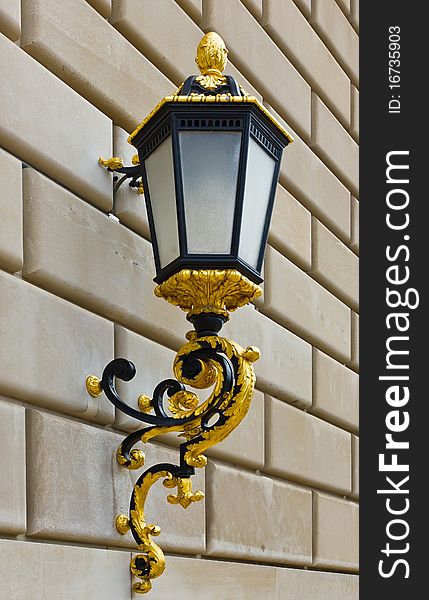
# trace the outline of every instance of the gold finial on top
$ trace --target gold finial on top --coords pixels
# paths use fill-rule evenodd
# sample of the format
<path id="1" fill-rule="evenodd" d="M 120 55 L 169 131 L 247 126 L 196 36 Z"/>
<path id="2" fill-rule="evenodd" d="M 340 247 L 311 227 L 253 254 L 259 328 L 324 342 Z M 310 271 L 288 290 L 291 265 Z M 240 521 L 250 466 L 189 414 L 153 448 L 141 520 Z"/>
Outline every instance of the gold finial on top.
<path id="1" fill-rule="evenodd" d="M 197 80 L 199 84 L 208 89 L 213 90 L 221 86 L 226 82 L 226 78 L 222 74 L 226 66 L 228 51 L 222 38 L 216 32 L 209 32 L 204 35 L 199 44 L 197 49 L 197 53 L 195 61 L 201 73 Z"/>
<path id="2" fill-rule="evenodd" d="M 223 72 L 226 65 L 228 51 L 222 38 L 216 32 L 209 32 L 204 35 L 199 44 L 197 50 L 196 63 L 202 75 L 206 75 L 209 71 L 216 71 L 220 76 Z"/>

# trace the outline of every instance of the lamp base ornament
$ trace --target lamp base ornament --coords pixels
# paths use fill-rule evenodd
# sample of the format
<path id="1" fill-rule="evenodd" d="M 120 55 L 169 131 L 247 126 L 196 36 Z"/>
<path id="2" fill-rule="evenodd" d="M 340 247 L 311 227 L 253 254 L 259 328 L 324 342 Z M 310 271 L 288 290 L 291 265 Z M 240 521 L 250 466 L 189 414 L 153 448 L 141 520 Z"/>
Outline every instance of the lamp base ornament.
<path id="1" fill-rule="evenodd" d="M 193 316 L 201 314 L 214 314 L 222 316 L 225 320 L 229 320 L 229 313 L 251 302 L 262 295 L 262 290 L 260 286 L 251 281 L 237 270 L 233 269 L 218 270 L 210 269 L 184 269 L 170 277 L 155 288 L 155 295 L 188 312 L 187 317 L 191 321 Z"/>
<path id="2" fill-rule="evenodd" d="M 167 379 L 157 385 L 151 398 L 145 395 L 139 396 L 140 411 L 128 405 L 121 400 L 116 390 L 115 379 L 130 381 L 135 375 L 135 366 L 129 361 L 121 358 L 111 361 L 104 370 L 102 378 L 96 382 L 93 375 L 86 380 L 89 393 L 99 388 L 103 390 L 109 400 L 121 411 L 149 425 L 131 434 L 124 439 L 117 452 L 118 464 L 127 469 L 134 470 L 144 467 L 144 453 L 134 446 L 140 441 L 145 443 L 161 434 L 176 432 L 185 440 L 179 447 L 179 465 L 164 463 L 147 468 L 134 485 L 129 508 L 129 515 L 119 515 L 116 520 L 118 533 L 125 534 L 130 530 L 140 552 L 131 561 L 131 571 L 140 581 L 134 584 L 133 589 L 138 593 L 146 593 L 152 588 L 152 580 L 161 575 L 166 567 L 164 554 L 153 538 L 159 535 L 161 528 L 148 522 L 145 513 L 145 503 L 151 487 L 161 478 L 166 489 L 177 489 L 166 498 L 168 502 L 186 509 L 194 503 L 203 500 L 204 494 L 200 491 L 193 491 L 191 478 L 197 468 L 203 468 L 208 462 L 204 454 L 210 447 L 224 440 L 239 424 L 248 412 L 255 385 L 255 376 L 252 363 L 259 359 L 259 350 L 254 347 L 243 348 L 229 339 L 213 335 L 200 336 L 196 330 L 187 335 L 189 341 L 178 351 L 173 364 L 174 379 Z M 185 385 L 198 389 L 213 388 L 207 400 L 201 401 L 195 393 L 186 389 Z"/>

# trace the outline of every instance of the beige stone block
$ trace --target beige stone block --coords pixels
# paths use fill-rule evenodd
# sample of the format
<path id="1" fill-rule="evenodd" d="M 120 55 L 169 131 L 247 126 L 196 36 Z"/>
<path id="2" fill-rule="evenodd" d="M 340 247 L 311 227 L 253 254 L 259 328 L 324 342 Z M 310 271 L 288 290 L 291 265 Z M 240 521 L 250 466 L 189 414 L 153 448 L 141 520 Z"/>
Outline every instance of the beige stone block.
<path id="1" fill-rule="evenodd" d="M 20 16 L 21 18 L 20 0 L 0 0 L 0 32 L 7 36 L 12 41 L 17 41 L 20 36 Z"/>
<path id="2" fill-rule="evenodd" d="M 351 14 L 350 12 L 351 21 L 357 32 L 359 33 L 359 0 L 350 0 L 351 8 Z"/>
<path id="3" fill-rule="evenodd" d="M 243 3 L 250 12 L 251 12 L 255 19 L 256 19 L 260 22 L 262 18 L 263 6 L 263 0 L 242 0 Z"/>
<path id="4" fill-rule="evenodd" d="M 196 49 L 204 33 L 180 7 L 174 0 L 164 0 L 160 2 L 156 0 L 113 0 L 111 22 L 131 43 L 153 62 L 170 80 L 179 85 L 190 75 L 195 74 L 198 70 L 195 63 Z M 247 92 L 260 98 L 262 97 L 229 61 L 225 72 L 234 76 Z M 182 43 L 185 38 L 187 43 Z M 161 21 L 163 26 L 159 27 Z"/>
<path id="5" fill-rule="evenodd" d="M 2 123 L 0 127 L 0 144 L 18 157 L 37 168 L 104 210 L 110 210 L 112 206 L 112 176 L 96 165 L 99 155 L 112 156 L 112 125 L 108 118 L 6 38 L 0 36 L 0 80 L 9 82 L 2 91 Z M 10 77 L 11 71 L 18 73 L 20 77 Z M 61 3 L 64 9 L 68 4 Z M 61 36 L 63 45 L 66 39 Z"/>
<path id="6" fill-rule="evenodd" d="M 272 248 L 268 247 L 265 260 L 265 287 L 263 312 L 267 315 L 311 343 L 344 361 L 348 361 L 350 356 L 350 328 L 351 312 L 349 308 L 309 276 Z"/>
<path id="7" fill-rule="evenodd" d="M 111 11 L 111 0 L 87 0 L 101 15 L 107 19 L 110 15 Z"/>
<path id="8" fill-rule="evenodd" d="M 20 161 L 6 152 L 0 149 L 0 167 L 1 177 L 0 200 L 0 267 L 11 272 L 19 271 L 22 267 L 23 257 L 22 242 L 22 166 Z"/>
<path id="9" fill-rule="evenodd" d="M 249 600 L 317 600 L 358 600 L 359 578 L 355 575 L 336 573 L 329 573 L 299 569 L 274 567 L 260 565 L 167 556 L 167 568 L 162 577 L 153 582 L 153 588 L 150 592 L 154 600 L 164 600 L 172 595 L 178 600 L 186 600 L 190 597 L 197 597 L 201 600 Z M 138 600 L 139 596 L 135 595 L 132 600 Z"/>
<path id="10" fill-rule="evenodd" d="M 356 84 L 359 80 L 359 38 L 343 11 L 335 0 L 320 0 L 313 3 L 313 9 L 310 22 L 328 47 L 332 52 L 337 61 L 341 64 L 347 73 Z"/>
<path id="11" fill-rule="evenodd" d="M 359 499 L 359 437 L 352 435 L 352 492 L 351 497 L 355 499 Z"/>
<path id="12" fill-rule="evenodd" d="M 244 347 L 251 345 L 257 346 L 261 351 L 261 358 L 254 364 L 257 379 L 256 384 L 258 389 L 290 403 L 305 407 L 311 405 L 311 346 L 303 340 L 257 311 L 251 305 L 241 309 L 232 315 L 230 322 L 225 325 L 221 334 L 238 342 Z"/>
<path id="13" fill-rule="evenodd" d="M 349 363 L 350 367 L 356 371 L 359 371 L 359 315 L 353 312 L 352 311 L 351 332 L 351 337 L 352 341 L 351 348 L 351 362 Z"/>
<path id="14" fill-rule="evenodd" d="M 252 600 L 275 600 L 276 586 L 276 568 L 268 566 L 243 564 L 231 562 L 167 556 L 167 568 L 162 576 L 153 582 L 153 588 L 150 593 L 154 600 L 165 600 L 173 597 L 177 600 L 187 600 L 195 598 L 199 600 Z M 137 600 L 141 597 L 136 594 L 132 600 Z"/>
<path id="15" fill-rule="evenodd" d="M 351 134 L 358 143 L 359 141 L 359 92 L 352 84 L 351 89 L 351 112 L 352 116 L 351 123 Z"/>
<path id="16" fill-rule="evenodd" d="M 142 393 L 151 397 L 155 388 L 162 380 L 174 378 L 172 369 L 175 352 L 157 343 L 115 324 L 115 358 L 125 358 L 133 362 L 136 367 L 136 375 L 130 382 L 124 382 L 118 379 L 116 386 L 121 399 L 134 408 L 138 410 L 138 398 Z M 125 430 L 134 430 L 145 426 L 143 423 L 117 410 L 115 424 L 118 429 Z M 175 433 L 168 437 L 176 437 Z"/>
<path id="17" fill-rule="evenodd" d="M 354 571 L 358 570 L 359 556 L 359 506 L 355 503 L 317 492 L 313 492 L 313 512 L 314 526 L 313 549 L 313 565 L 317 567 L 329 568 L 339 570 Z"/>
<path id="18" fill-rule="evenodd" d="M 306 209 L 288 192 L 279 184 L 277 187 L 276 199 L 270 228 L 268 242 L 277 250 L 295 262 L 305 270 L 309 269 L 311 265 L 311 213 Z"/>
<path id="19" fill-rule="evenodd" d="M 326 355 L 314 347 L 313 352 L 313 400 L 311 412 L 323 419 L 355 432 L 359 430 L 359 378 L 355 372 Z"/>
<path id="20" fill-rule="evenodd" d="M 35 537 L 134 547 L 135 543 L 130 531 L 123 537 L 115 530 L 116 514 L 127 513 L 133 484 L 144 471 L 129 471 L 119 466 L 116 459 L 116 451 L 124 437 L 115 433 L 33 410 L 29 410 L 27 429 L 29 456 L 27 468 L 28 496 L 28 535 Z M 148 522 L 161 526 L 161 534 L 156 542 L 165 550 L 201 553 L 205 547 L 205 511 L 204 502 L 194 503 L 187 509 L 169 504 L 166 499 L 169 492 L 160 481 L 151 488 L 145 507 Z M 145 446 L 145 468 L 158 463 L 178 464 L 179 456 L 177 451 L 149 444 Z M 204 490 L 204 472 L 199 470 L 193 479 L 194 490 Z M 70 448 L 72 452 L 64 452 L 64 448 Z"/>
<path id="21" fill-rule="evenodd" d="M 205 0 L 203 7 L 204 11 L 202 28 L 206 31 L 213 30 L 218 32 L 224 39 L 230 53 L 231 60 L 240 70 L 259 90 L 267 101 L 277 110 L 288 118 L 293 126 L 304 136 L 308 138 L 310 130 L 310 118 L 309 101 L 310 87 L 276 45 L 239 0 L 231 0 L 227 2 L 220 2 L 212 0 Z"/>
<path id="22" fill-rule="evenodd" d="M 7 568 L 7 577 L 2 577 L 2 595 L 9 600 L 64 600 L 81 600 L 101 598 L 105 600 L 130 600 L 130 585 L 129 562 L 131 556 L 128 552 L 42 543 L 35 543 L 20 541 L 0 540 L 0 562 Z M 82 512 L 87 507 L 82 506 Z"/>
<path id="23" fill-rule="evenodd" d="M 188 13 L 191 18 L 197 23 L 199 23 L 202 17 L 202 0 L 176 0 L 177 4 L 179 4 L 184 11 Z"/>
<path id="24" fill-rule="evenodd" d="M 293 0 L 298 7 L 305 16 L 309 18 L 311 11 L 312 0 Z"/>
<path id="25" fill-rule="evenodd" d="M 296 5 L 290 0 L 279 2 L 275 0 L 265 0 L 262 25 L 285 54 L 299 70 L 312 87 L 323 99 L 340 121 L 348 128 L 350 121 L 350 82 L 346 74 Z M 348 25 L 353 34 L 357 37 L 350 25 Z"/>
<path id="26" fill-rule="evenodd" d="M 345 303 L 355 310 L 359 310 L 359 258 L 337 238 L 322 224 L 316 218 L 312 218 L 312 266 L 310 272 L 313 278 L 331 291 Z"/>
<path id="27" fill-rule="evenodd" d="M 298 569 L 276 568 L 277 591 L 276 600 L 358 600 L 359 596 L 359 578 L 355 575 L 322 572 Z"/>
<path id="28" fill-rule="evenodd" d="M 295 141 L 285 149 L 280 170 L 280 183 L 298 200 L 343 240 L 348 243 L 350 239 L 350 194 L 347 189 L 305 143 L 297 136 L 295 132 L 291 131 Z M 274 113 L 283 125 L 288 126 L 270 106 L 266 105 L 269 110 Z"/>
<path id="29" fill-rule="evenodd" d="M 129 230 L 112 218 L 105 215 L 33 170 L 26 169 L 24 173 L 24 228 L 25 232 L 24 257 L 24 277 L 39 285 L 154 339 L 172 346 L 184 342 L 184 333 L 189 327 L 182 311 L 155 297 L 153 290 L 155 286 L 152 280 L 154 273 L 152 250 L 150 243 Z"/>
<path id="30" fill-rule="evenodd" d="M 276 399 L 267 397 L 266 412 L 266 459 L 265 472 L 286 479 L 342 494 L 349 494 L 351 490 L 351 435 L 339 428 Z"/>
<path id="31" fill-rule="evenodd" d="M 351 2 L 352 4 L 353 0 L 337 0 L 338 4 L 346 14 L 350 11 L 351 7 Z M 319 2 L 319 4 L 321 0 L 316 0 L 316 2 Z"/>
<path id="32" fill-rule="evenodd" d="M 248 559 L 260 562 L 288 563 L 304 565 L 311 563 L 312 541 L 311 491 L 265 477 L 210 462 L 206 468 L 207 504 L 207 555 L 239 559 Z"/>
<path id="33" fill-rule="evenodd" d="M 129 186 L 129 179 L 124 182 L 114 195 L 114 213 L 122 223 L 146 239 L 150 241 L 150 234 L 144 195 L 139 194 L 137 190 Z M 114 126 L 113 130 L 114 136 L 114 155 L 123 158 L 124 164 L 128 166 L 132 164 L 132 156 L 136 154 L 136 149 L 127 142 L 128 133 L 118 126 Z"/>
<path id="34" fill-rule="evenodd" d="M 197 68 L 195 62 L 196 49 L 203 33 L 193 21 L 174 0 L 138 0 L 113 0 L 111 23 L 119 31 L 172 81 L 177 85 L 184 81 L 186 77 L 196 72 Z"/>
<path id="35" fill-rule="evenodd" d="M 113 407 L 105 397 L 93 398 L 86 391 L 85 384 L 86 376 L 92 372 L 99 373 L 113 357 L 113 325 L 105 320 L 33 286 L 18 278 L 0 272 L 0 329 L 1 335 L 0 346 L 6 349 L 0 362 L 0 392 L 52 410 L 63 412 L 105 424 L 113 423 L 114 416 Z"/>
<path id="36" fill-rule="evenodd" d="M 8 402 L 0 401 L 0 451 L 1 455 L 0 468 L 0 522 L 0 532 L 10 535 L 17 535 L 25 532 L 26 526 L 26 472 L 25 431 L 25 407 Z"/>
<path id="37" fill-rule="evenodd" d="M 359 147 L 353 139 L 334 116 L 317 96 L 313 93 L 312 128 L 312 137 L 310 145 L 313 149 L 332 170 L 345 185 L 350 189 L 354 196 L 358 197 L 359 179 Z"/>
<path id="38" fill-rule="evenodd" d="M 136 127 L 160 100 L 164 96 L 174 91 L 174 85 L 162 74 L 131 44 L 104 19 L 85 2 L 78 0 L 69 0 L 65 3 L 59 3 L 55 0 L 23 0 L 23 23 L 21 46 L 37 60 L 43 64 L 71 87 L 114 120 L 116 124 L 129 131 Z M 96 161 L 99 155 L 93 157 Z"/>
<path id="39" fill-rule="evenodd" d="M 207 451 L 207 456 L 216 458 L 230 464 L 242 465 L 251 469 L 262 469 L 264 465 L 264 455 L 265 451 L 264 444 L 264 395 L 256 389 L 247 415 L 237 428 L 230 435 L 226 440 L 218 444 Z"/>
<path id="40" fill-rule="evenodd" d="M 351 231 L 352 231 L 350 244 L 353 251 L 359 254 L 359 211 L 360 213 L 359 202 L 353 196 L 351 199 Z"/>
<path id="41" fill-rule="evenodd" d="M 225 73 L 234 77 L 244 91 L 253 96 L 257 98 L 262 102 L 262 96 L 256 88 L 250 83 L 248 79 L 244 77 L 242 73 L 241 73 L 229 60 L 225 69 Z"/>

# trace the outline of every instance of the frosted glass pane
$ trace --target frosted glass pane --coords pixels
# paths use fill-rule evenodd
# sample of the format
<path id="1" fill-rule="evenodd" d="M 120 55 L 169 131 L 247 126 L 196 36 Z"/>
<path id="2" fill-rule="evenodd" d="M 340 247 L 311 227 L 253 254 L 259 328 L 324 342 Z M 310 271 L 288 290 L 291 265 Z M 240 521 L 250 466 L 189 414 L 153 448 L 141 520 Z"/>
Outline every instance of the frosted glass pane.
<path id="1" fill-rule="evenodd" d="M 241 132 L 183 131 L 179 133 L 182 167 L 186 229 L 187 230 L 188 253 L 229 254 L 231 250 L 232 234 L 240 152 Z"/>
<path id="2" fill-rule="evenodd" d="M 259 255 L 268 204 L 272 185 L 275 166 L 275 161 L 254 139 L 250 137 L 245 186 L 239 252 L 239 256 L 256 269 Z"/>
<path id="3" fill-rule="evenodd" d="M 148 182 L 150 199 L 159 253 L 161 269 L 179 256 L 179 247 L 176 204 L 171 136 L 169 136 L 153 151 L 145 161 L 146 174 Z"/>

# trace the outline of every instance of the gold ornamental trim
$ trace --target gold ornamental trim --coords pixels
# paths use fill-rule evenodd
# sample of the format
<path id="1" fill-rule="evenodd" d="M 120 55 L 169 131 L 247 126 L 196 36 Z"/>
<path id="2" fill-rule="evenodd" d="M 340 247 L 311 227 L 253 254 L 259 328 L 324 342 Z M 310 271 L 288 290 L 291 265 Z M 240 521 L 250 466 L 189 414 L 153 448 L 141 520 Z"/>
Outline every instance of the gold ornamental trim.
<path id="1" fill-rule="evenodd" d="M 202 95 L 204 94 L 192 94 L 184 96 L 174 95 L 164 97 L 135 130 L 128 136 L 128 142 L 132 144 L 135 137 L 166 104 L 173 103 L 241 103 L 254 104 L 273 124 L 287 139 L 289 143 L 293 142 L 294 138 L 266 108 L 255 96 L 234 96 L 230 94 Z"/>
<path id="2" fill-rule="evenodd" d="M 229 318 L 229 313 L 251 302 L 262 295 L 262 288 L 235 269 L 219 270 L 193 270 L 185 269 L 173 275 L 155 288 L 154 292 L 157 297 L 163 298 L 170 303 L 188 312 L 188 318 L 202 313 L 214 313 Z"/>

